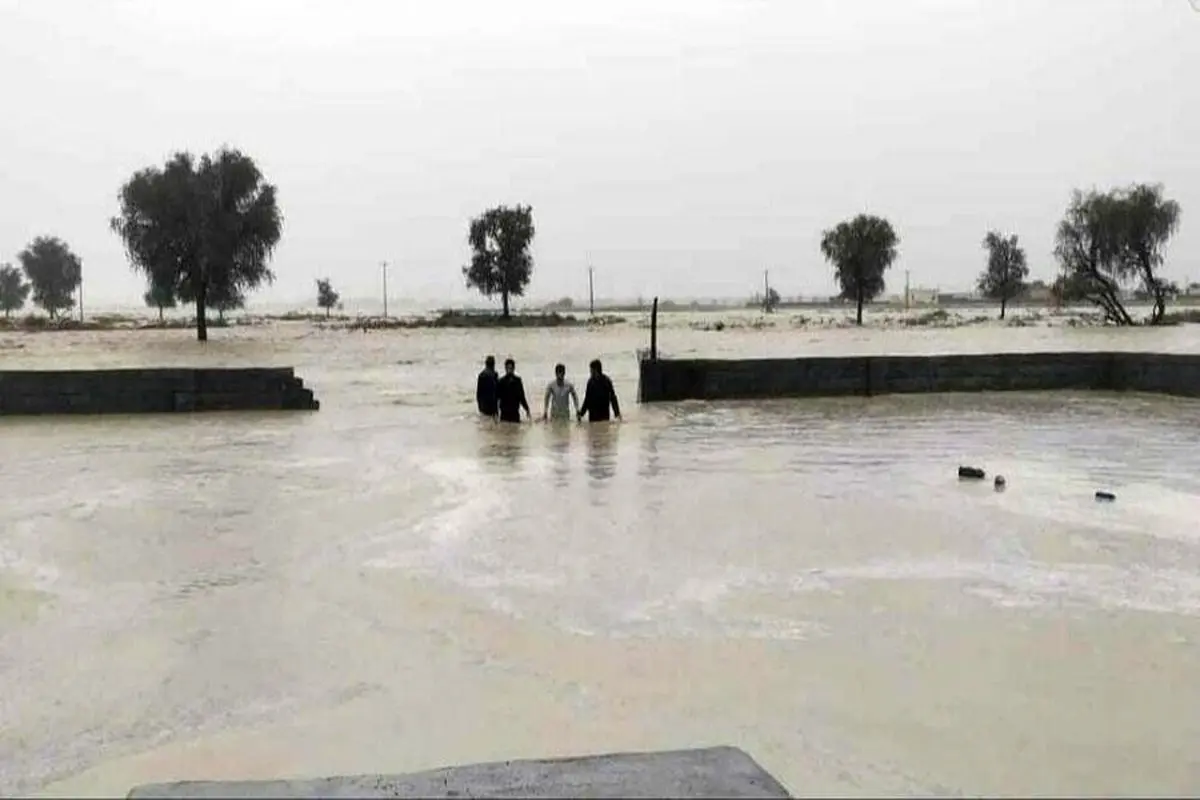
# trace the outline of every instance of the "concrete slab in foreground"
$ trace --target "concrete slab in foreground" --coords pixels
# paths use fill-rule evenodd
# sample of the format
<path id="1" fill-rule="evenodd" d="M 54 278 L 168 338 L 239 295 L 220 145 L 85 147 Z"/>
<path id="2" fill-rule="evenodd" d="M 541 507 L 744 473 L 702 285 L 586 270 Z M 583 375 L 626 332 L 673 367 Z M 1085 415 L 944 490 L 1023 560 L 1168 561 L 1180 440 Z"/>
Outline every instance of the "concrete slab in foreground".
<path id="1" fill-rule="evenodd" d="M 413 798 L 516 797 L 539 798 L 562 797 L 587 798 L 617 797 L 636 798 L 790 798 L 785 788 L 743 751 L 732 747 L 711 748 L 654 753 L 618 754 L 547 760 L 526 760 L 453 767 L 397 776 L 376 775 L 296 780 L 246 781 L 195 781 L 137 786 L 129 793 L 128 798 Z"/>

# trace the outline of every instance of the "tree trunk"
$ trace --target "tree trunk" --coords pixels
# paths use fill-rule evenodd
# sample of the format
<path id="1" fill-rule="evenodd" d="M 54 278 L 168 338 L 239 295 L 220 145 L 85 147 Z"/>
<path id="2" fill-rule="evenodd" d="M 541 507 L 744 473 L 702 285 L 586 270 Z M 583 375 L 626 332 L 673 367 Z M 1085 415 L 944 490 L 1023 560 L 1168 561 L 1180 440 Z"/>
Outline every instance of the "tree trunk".
<path id="1" fill-rule="evenodd" d="M 502 318 L 507 321 L 510 317 L 509 294 L 507 291 L 502 291 Z"/>
<path id="2" fill-rule="evenodd" d="M 1002 297 L 1001 300 L 1000 319 L 1003 320 L 1005 319 L 1006 311 L 1006 302 L 1007 302 L 1006 298 Z"/>
<path id="3" fill-rule="evenodd" d="M 164 310 L 163 306 L 159 306 L 158 311 L 159 309 L 159 318 L 160 326 L 164 321 Z"/>
<path id="4" fill-rule="evenodd" d="M 1107 320 L 1122 326 L 1133 326 L 1133 321 L 1113 291 L 1103 289 L 1093 301 L 1104 309 Z"/>
<path id="5" fill-rule="evenodd" d="M 1154 307 L 1150 321 L 1150 325 L 1157 325 L 1161 323 L 1165 315 L 1165 295 L 1161 292 L 1156 292 L 1155 297 L 1155 302 Z"/>
<path id="6" fill-rule="evenodd" d="M 329 319 L 331 312 L 331 306 L 326 306 L 326 315 L 327 319 Z"/>
<path id="7" fill-rule="evenodd" d="M 856 324 L 860 327 L 863 323 L 864 292 L 860 280 L 857 290 L 857 307 Z"/>
<path id="8" fill-rule="evenodd" d="M 208 339 L 208 333 L 206 315 L 206 301 L 207 287 L 202 283 L 197 293 L 196 302 L 197 340 L 205 343 Z"/>

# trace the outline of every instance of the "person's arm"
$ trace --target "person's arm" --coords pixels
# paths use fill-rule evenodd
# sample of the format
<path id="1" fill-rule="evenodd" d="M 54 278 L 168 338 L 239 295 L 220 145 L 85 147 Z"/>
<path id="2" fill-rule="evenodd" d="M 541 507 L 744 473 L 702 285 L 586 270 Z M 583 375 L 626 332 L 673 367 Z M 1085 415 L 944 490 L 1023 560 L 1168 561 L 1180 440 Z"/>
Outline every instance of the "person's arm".
<path id="1" fill-rule="evenodd" d="M 569 391 L 569 395 L 574 408 L 577 414 L 580 413 L 580 402 L 574 386 L 572 383 Z"/>
<path id="2" fill-rule="evenodd" d="M 477 389 L 476 394 L 477 408 L 482 412 L 484 409 L 485 385 L 485 375 L 479 374 L 477 381 Z"/>
<path id="3" fill-rule="evenodd" d="M 593 395 L 593 382 L 590 378 L 585 388 L 585 394 L 582 404 L 578 407 L 577 414 L 577 419 L 581 421 L 585 415 L 589 407 L 589 404 L 594 400 Z"/>
<path id="4" fill-rule="evenodd" d="M 529 405 L 527 401 L 523 383 L 519 378 L 518 381 L 519 400 L 521 406 L 525 411 L 527 418 L 532 419 L 532 414 Z"/>
<path id="5" fill-rule="evenodd" d="M 607 386 L 614 416 L 615 418 L 620 419 L 621 415 L 620 408 L 617 395 L 611 379 L 607 379 Z"/>
<path id="6" fill-rule="evenodd" d="M 544 396 L 543 410 L 542 419 L 544 420 L 548 418 L 548 413 L 553 391 L 552 385 L 548 384 L 545 391 Z"/>

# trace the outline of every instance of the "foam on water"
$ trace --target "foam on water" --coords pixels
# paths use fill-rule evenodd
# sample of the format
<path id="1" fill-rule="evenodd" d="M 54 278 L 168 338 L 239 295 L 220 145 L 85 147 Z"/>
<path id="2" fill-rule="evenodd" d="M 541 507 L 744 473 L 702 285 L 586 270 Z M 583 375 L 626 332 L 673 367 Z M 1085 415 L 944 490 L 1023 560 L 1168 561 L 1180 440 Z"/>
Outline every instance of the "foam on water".
<path id="1" fill-rule="evenodd" d="M 470 547 L 477 535 L 492 528 L 509 513 L 510 497 L 497 478 L 481 468 L 477 460 L 463 457 L 444 457 L 434 453 L 421 453 L 410 458 L 409 465 L 435 480 L 437 488 L 428 512 L 410 528 L 398 530 L 389 527 L 372 537 L 376 544 L 387 550 L 384 554 L 367 560 L 366 566 L 378 569 L 397 569 L 444 572 L 463 559 L 481 558 L 487 550 Z"/>
<path id="2" fill-rule="evenodd" d="M 1059 564 L 931 560 L 900 562 L 896 561 L 820 569 L 824 584 L 819 590 L 829 591 L 865 582 L 898 581 L 949 581 L 968 584 L 963 591 L 985 598 L 1001 606 L 1018 607 L 1057 607 L 1068 604 L 1104 609 L 1118 609 L 1200 616 L 1200 575 L 1190 572 L 1134 566 L 1126 568 L 1100 564 Z M 796 590 L 817 590 L 811 583 L 801 582 Z"/>
<path id="3" fill-rule="evenodd" d="M 15 593 L 20 593 L 32 591 L 49 597 L 66 598 L 72 595 L 70 587 L 64 585 L 62 571 L 59 566 L 37 552 L 37 523 L 30 519 L 20 519 L 9 525 L 4 532 L 6 541 L 0 541 L 0 588 Z"/>
<path id="4" fill-rule="evenodd" d="M 60 582 L 61 573 L 56 565 L 36 561 L 10 547 L 0 545 L 0 574 L 8 573 L 17 585 L 24 585 L 37 591 L 48 592 L 54 591 Z"/>

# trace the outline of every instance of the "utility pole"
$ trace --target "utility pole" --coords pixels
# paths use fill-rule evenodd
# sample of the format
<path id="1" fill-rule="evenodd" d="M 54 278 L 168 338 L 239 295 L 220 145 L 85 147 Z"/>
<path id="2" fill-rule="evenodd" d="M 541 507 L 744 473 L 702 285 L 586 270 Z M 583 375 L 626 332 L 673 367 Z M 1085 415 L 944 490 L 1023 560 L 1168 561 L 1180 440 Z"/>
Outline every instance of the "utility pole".
<path id="1" fill-rule="evenodd" d="M 388 296 L 387 277 L 388 263 L 386 260 L 381 262 L 383 298 L 383 316 L 386 320 L 388 316 Z"/>
<path id="2" fill-rule="evenodd" d="M 588 268 L 589 296 L 589 314 L 594 317 L 595 313 L 594 300 L 594 267 L 589 265 Z"/>
<path id="3" fill-rule="evenodd" d="M 907 312 L 910 308 L 910 300 L 911 296 L 909 278 L 909 270 L 905 270 L 905 309 Z"/>
<path id="4" fill-rule="evenodd" d="M 82 263 L 80 269 L 80 281 L 78 289 L 79 322 L 83 324 L 84 318 L 83 291 L 82 268 Z"/>
<path id="5" fill-rule="evenodd" d="M 769 270 L 764 270 L 764 296 L 763 294 L 764 313 L 771 313 L 772 309 L 770 299 Z"/>

